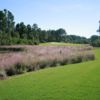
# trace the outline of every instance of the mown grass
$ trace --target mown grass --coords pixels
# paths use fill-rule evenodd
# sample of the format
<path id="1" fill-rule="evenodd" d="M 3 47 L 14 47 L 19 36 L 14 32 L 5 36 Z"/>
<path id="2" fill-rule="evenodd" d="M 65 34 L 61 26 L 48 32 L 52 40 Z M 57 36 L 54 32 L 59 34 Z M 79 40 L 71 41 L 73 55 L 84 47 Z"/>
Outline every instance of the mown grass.
<path id="1" fill-rule="evenodd" d="M 57 42 L 50 42 L 46 43 L 41 43 L 38 45 L 43 46 L 79 46 L 83 44 L 77 44 L 69 43 Z"/>
<path id="2" fill-rule="evenodd" d="M 0 100 L 100 100 L 100 49 L 95 49 L 96 56 L 96 60 L 95 61 L 83 62 L 85 63 L 67 65 L 60 67 L 50 68 L 38 71 L 25 74 L 19 76 L 15 76 L 3 81 L 0 81 Z"/>

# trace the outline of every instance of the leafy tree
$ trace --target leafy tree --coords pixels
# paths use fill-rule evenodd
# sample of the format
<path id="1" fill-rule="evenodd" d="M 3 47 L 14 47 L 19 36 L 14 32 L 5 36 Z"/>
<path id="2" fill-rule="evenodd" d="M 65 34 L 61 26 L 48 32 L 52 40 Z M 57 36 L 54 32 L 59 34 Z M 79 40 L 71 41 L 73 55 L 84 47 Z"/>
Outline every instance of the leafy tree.
<path id="1" fill-rule="evenodd" d="M 58 42 L 62 41 L 64 36 L 66 36 L 67 33 L 66 32 L 64 29 L 61 28 L 57 30 L 56 33 L 56 38 L 57 42 Z"/>
<path id="2" fill-rule="evenodd" d="M 25 22 L 21 22 L 19 25 L 19 34 L 21 39 L 26 39 L 27 37 L 27 29 L 24 23 Z"/>
<path id="3" fill-rule="evenodd" d="M 27 39 L 32 39 L 33 37 L 31 25 L 28 24 L 26 27 L 27 27 Z"/>
<path id="4" fill-rule="evenodd" d="M 95 47 L 100 47 L 100 36 L 94 35 L 92 36 L 91 36 L 90 40 L 90 44 Z"/>
<path id="5" fill-rule="evenodd" d="M 93 36 L 89 39 L 87 39 L 87 38 L 74 35 L 67 35 L 66 31 L 62 28 L 60 28 L 56 30 L 44 30 L 40 29 L 36 23 L 31 26 L 30 24 L 26 25 L 22 22 L 18 23 L 15 25 L 14 19 L 14 15 L 8 10 L 4 9 L 3 11 L 0 11 L 0 44 L 4 45 L 9 44 L 39 44 L 39 42 L 64 42 L 79 43 L 83 43 L 85 44 L 90 42 L 91 40 L 91 43 L 96 43 L 96 45 L 98 41 L 97 40 L 98 36 Z"/>
<path id="6" fill-rule="evenodd" d="M 6 17 L 3 11 L 0 11 L 0 32 L 5 32 L 6 25 L 5 18 Z"/>
<path id="7" fill-rule="evenodd" d="M 91 41 L 92 42 L 93 42 L 97 40 L 98 38 L 98 36 L 97 35 L 93 35 L 93 37 L 92 35 L 90 39 Z"/>

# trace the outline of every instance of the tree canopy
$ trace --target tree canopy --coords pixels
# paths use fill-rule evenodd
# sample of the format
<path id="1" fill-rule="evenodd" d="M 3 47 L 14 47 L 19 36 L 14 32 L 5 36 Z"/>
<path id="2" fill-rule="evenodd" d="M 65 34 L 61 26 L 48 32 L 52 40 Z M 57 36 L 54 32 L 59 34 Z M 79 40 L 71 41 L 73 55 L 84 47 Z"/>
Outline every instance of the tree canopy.
<path id="1" fill-rule="evenodd" d="M 91 36 L 90 40 L 85 37 L 78 36 L 74 35 L 68 35 L 66 31 L 64 30 L 66 29 L 60 28 L 56 30 L 52 29 L 53 30 L 42 30 L 41 27 L 40 29 L 36 23 L 33 23 L 33 25 L 27 24 L 29 25 L 25 25 L 25 23 L 23 22 L 17 23 L 16 24 L 14 20 L 14 16 L 9 10 L 3 9 L 5 10 L 0 10 L 0 45 L 4 45 L 19 44 L 38 44 L 42 42 L 42 43 L 45 42 L 65 42 L 76 43 L 89 44 L 89 43 L 93 45 L 93 44 L 98 43 L 99 39 L 97 42 L 98 36 Z"/>

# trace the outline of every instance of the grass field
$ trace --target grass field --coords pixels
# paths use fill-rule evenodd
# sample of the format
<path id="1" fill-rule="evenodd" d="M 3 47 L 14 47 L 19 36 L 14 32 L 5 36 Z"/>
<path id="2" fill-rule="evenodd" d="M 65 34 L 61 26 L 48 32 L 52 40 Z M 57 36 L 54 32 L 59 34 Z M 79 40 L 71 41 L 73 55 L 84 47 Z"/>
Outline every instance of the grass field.
<path id="1" fill-rule="evenodd" d="M 53 42 L 49 42 L 47 43 L 41 43 L 40 46 L 80 46 L 80 44 L 75 44 L 69 43 L 65 43 L 61 42 L 63 43 Z"/>
<path id="2" fill-rule="evenodd" d="M 12 77 L 6 80 L 0 81 L 0 100 L 100 100 L 100 49 L 95 49 L 96 56 L 96 60 L 95 61 L 83 62 L 85 63 L 66 65 L 61 67 L 57 67 L 40 70 L 36 72 L 32 72 L 17 76 Z"/>

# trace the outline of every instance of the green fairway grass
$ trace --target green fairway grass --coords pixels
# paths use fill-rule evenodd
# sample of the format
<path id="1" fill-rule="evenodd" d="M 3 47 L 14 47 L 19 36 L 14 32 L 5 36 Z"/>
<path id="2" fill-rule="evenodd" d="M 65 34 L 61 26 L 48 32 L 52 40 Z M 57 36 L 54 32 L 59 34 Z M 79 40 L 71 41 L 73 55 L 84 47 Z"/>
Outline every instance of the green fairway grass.
<path id="1" fill-rule="evenodd" d="M 100 100 L 100 49 L 99 48 L 94 50 L 95 54 L 96 52 L 96 59 L 95 61 L 83 62 L 85 63 L 67 65 L 59 67 L 49 68 L 41 70 L 34 72 L 28 73 L 21 75 L 12 77 L 6 80 L 0 81 L 0 100 Z"/>
<path id="2" fill-rule="evenodd" d="M 67 43 L 59 42 L 49 42 L 47 43 L 40 43 L 40 46 L 80 46 L 80 44 Z"/>

